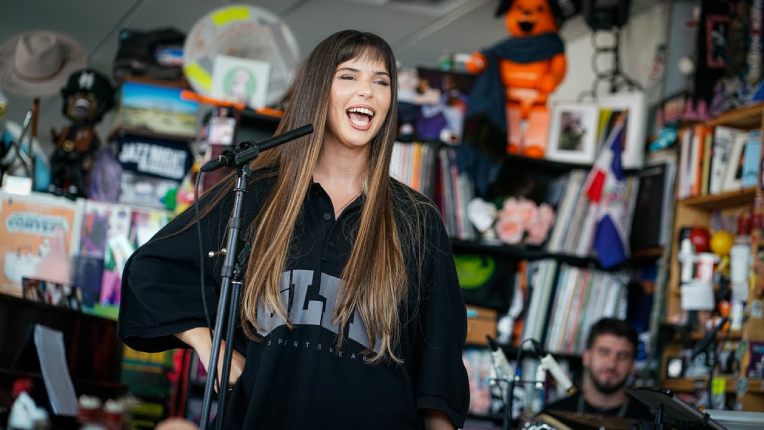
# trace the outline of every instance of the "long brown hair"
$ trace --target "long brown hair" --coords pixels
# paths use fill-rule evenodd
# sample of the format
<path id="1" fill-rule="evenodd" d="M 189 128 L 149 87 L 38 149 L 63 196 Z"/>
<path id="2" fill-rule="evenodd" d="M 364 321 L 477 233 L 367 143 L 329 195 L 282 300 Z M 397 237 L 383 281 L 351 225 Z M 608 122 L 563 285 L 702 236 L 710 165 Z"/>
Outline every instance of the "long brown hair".
<path id="1" fill-rule="evenodd" d="M 336 343 L 340 348 L 345 338 L 344 328 L 357 309 L 365 325 L 369 342 L 369 360 L 375 362 L 387 358 L 400 362 L 395 352 L 401 326 L 399 308 L 408 293 L 408 280 L 401 235 L 408 244 L 421 229 L 421 211 L 412 219 L 410 214 L 398 218 L 402 222 L 397 226 L 394 214 L 400 210 L 389 173 L 390 158 L 396 132 L 397 80 L 394 56 L 390 47 L 384 40 L 374 34 L 350 30 L 332 34 L 314 49 L 299 69 L 288 93 L 288 106 L 276 134 L 309 123 L 314 124 L 314 133 L 268 151 L 255 160 L 251 166 L 254 171 L 277 167 L 275 185 L 247 234 L 252 243 L 242 300 L 241 323 L 248 337 L 258 340 L 258 312 L 273 313 L 291 326 L 280 292 L 281 275 L 285 268 L 293 232 L 321 150 L 328 113 L 331 84 L 338 65 L 351 59 L 362 58 L 382 61 L 390 75 L 391 106 L 380 130 L 371 143 L 369 159 L 362 183 L 365 199 L 351 254 L 341 276 L 342 284 L 335 307 L 334 321 L 340 328 Z M 403 197 L 414 201 L 413 196 Z"/>

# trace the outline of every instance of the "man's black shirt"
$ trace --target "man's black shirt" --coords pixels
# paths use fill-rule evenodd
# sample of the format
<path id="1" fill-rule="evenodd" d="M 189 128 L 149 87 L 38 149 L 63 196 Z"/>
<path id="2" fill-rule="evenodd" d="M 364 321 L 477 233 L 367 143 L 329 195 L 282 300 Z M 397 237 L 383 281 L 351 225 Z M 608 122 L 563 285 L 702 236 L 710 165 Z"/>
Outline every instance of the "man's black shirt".
<path id="1" fill-rule="evenodd" d="M 333 323 L 334 306 L 341 286 L 340 277 L 350 255 L 365 196 L 358 197 L 335 219 L 330 197 L 318 183 L 311 184 L 295 229 L 282 281 L 282 300 L 295 327 L 290 330 L 277 316 L 258 311 L 261 341 L 246 341 L 243 350 L 247 362 L 231 396 L 225 420 L 225 428 L 302 429 L 423 429 L 419 408 L 442 410 L 459 428 L 464 422 L 469 401 L 468 381 L 461 357 L 466 331 L 466 314 L 451 254 L 450 243 L 436 208 L 426 205 L 426 244 L 421 267 L 413 249 L 403 249 L 409 275 L 408 298 L 400 308 L 401 330 L 397 354 L 405 363 L 401 365 L 388 361 L 372 365 L 366 362 L 362 351 L 379 347 L 370 344 L 358 312 L 346 327 L 340 328 Z M 199 253 L 195 228 L 182 229 L 193 219 L 187 210 L 132 255 L 124 271 L 118 333 L 127 345 L 142 351 L 157 351 L 184 346 L 173 334 L 206 325 L 199 283 Z M 201 220 L 204 253 L 224 247 L 225 226 L 232 207 L 232 197 L 226 197 Z M 252 223 L 273 185 L 274 178 L 254 182 L 248 187 L 243 206 L 243 230 Z M 220 259 L 204 259 L 206 295 L 212 320 L 218 303 L 214 290 L 220 286 Z M 393 180 L 397 217 L 415 213 L 415 205 L 427 203 L 420 194 L 417 201 L 399 197 L 411 195 L 411 190 Z M 336 348 L 336 332 L 346 330 L 347 340 L 341 349 Z M 210 202 L 202 197 L 202 207 Z"/>

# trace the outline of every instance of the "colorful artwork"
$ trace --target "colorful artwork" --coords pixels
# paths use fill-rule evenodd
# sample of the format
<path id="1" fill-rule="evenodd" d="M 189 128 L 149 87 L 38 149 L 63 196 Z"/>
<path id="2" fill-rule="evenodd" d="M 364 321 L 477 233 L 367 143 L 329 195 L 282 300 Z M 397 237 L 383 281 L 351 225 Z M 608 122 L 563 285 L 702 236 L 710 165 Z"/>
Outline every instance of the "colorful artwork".
<path id="1" fill-rule="evenodd" d="M 0 275 L 0 293 L 22 297 L 22 277 L 39 278 L 49 272 L 53 264 L 62 269 L 68 269 L 68 258 L 78 249 L 82 210 L 82 203 L 62 199 L 47 195 L 34 193 L 27 196 L 14 195 L 0 192 L 0 260 L 2 260 L 2 271 Z M 56 279 L 52 281 L 68 283 L 69 279 Z M 57 277 L 68 275 L 62 271 Z"/>

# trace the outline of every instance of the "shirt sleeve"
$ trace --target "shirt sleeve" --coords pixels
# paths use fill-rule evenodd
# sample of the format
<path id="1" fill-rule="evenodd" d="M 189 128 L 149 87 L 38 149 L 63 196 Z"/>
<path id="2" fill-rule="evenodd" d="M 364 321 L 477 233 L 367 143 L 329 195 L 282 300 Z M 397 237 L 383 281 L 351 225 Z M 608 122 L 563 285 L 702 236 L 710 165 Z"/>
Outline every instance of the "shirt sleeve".
<path id="1" fill-rule="evenodd" d="M 416 401 L 418 409 L 434 409 L 444 411 L 456 426 L 461 428 L 466 418 L 469 402 L 469 389 L 468 380 L 462 357 L 466 334 L 466 311 L 458 281 L 451 249 L 451 244 L 437 210 L 432 208 L 427 215 L 427 245 L 423 267 L 423 285 L 420 293 L 419 312 L 419 322 L 421 337 L 417 359 Z"/>
<path id="2" fill-rule="evenodd" d="M 148 242 L 136 250 L 126 264 L 122 277 L 121 303 L 118 321 L 118 334 L 125 344 L 137 350 L 152 352 L 187 346 L 173 335 L 192 328 L 207 326 L 203 304 L 200 282 L 200 267 L 204 263 L 204 285 L 208 311 L 213 323 L 216 314 L 217 296 L 215 292 L 219 287 L 221 258 L 208 258 L 207 253 L 212 250 L 216 251 L 224 247 L 226 223 L 232 207 L 232 197 L 227 196 L 200 220 L 202 239 L 203 260 L 201 264 L 193 207 L 177 217 L 160 231 Z M 203 208 L 212 200 L 205 195 L 201 200 Z"/>

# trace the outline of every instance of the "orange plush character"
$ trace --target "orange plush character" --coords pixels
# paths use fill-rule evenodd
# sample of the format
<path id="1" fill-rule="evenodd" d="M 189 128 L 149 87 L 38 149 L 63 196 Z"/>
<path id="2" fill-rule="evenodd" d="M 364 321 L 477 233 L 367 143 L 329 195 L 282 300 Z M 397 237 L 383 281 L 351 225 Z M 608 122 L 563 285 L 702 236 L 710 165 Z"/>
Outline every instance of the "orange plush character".
<path id="1" fill-rule="evenodd" d="M 553 92 L 563 79 L 566 72 L 566 62 L 563 43 L 557 33 L 562 22 L 562 12 L 556 0 L 502 0 L 495 16 L 505 15 L 505 25 L 511 37 L 484 51 L 474 53 L 467 65 L 468 70 L 474 73 L 484 72 L 491 68 L 498 68 L 498 74 L 504 94 L 508 140 L 506 151 L 513 154 L 522 154 L 532 157 L 543 157 L 546 145 L 548 130 L 548 111 L 546 106 L 548 95 Z"/>

